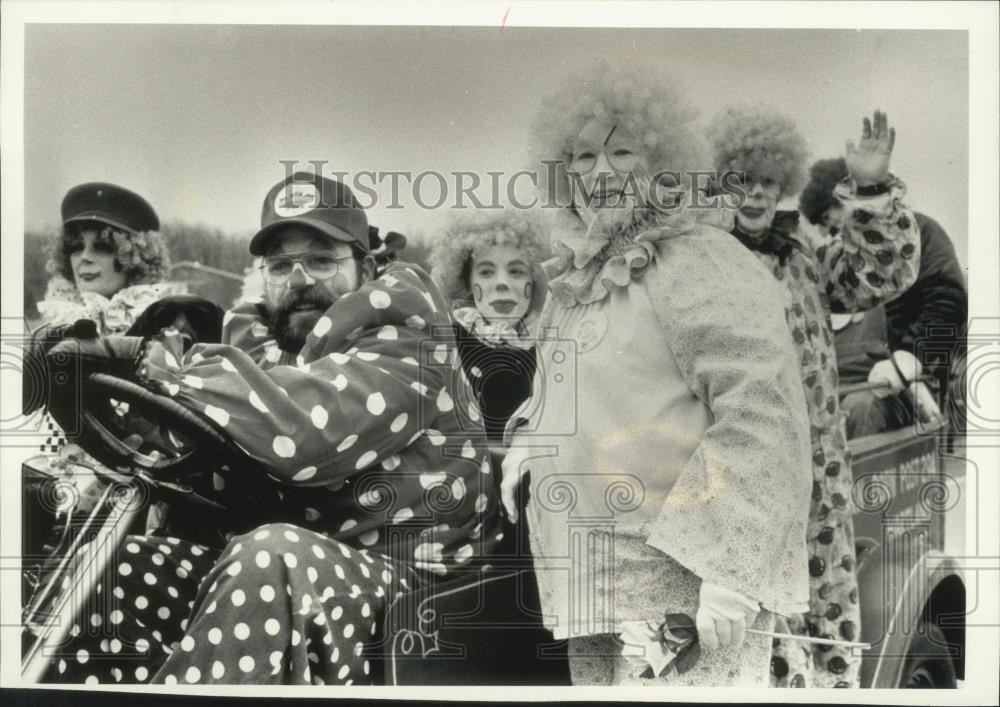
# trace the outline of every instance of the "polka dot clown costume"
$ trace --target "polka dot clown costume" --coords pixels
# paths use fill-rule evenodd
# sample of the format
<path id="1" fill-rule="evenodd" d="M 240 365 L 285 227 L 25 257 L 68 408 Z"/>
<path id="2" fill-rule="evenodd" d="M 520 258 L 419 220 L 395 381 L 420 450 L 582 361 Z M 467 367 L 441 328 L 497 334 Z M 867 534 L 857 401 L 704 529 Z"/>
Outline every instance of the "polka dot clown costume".
<path id="1" fill-rule="evenodd" d="M 775 204 L 779 196 L 795 194 L 804 182 L 805 142 L 790 120 L 768 111 L 741 107 L 725 110 L 710 127 L 716 168 L 720 174 L 730 171 L 744 172 L 750 217 L 744 221 L 739 211 L 732 234 L 758 258 L 783 289 L 787 326 L 796 349 L 809 415 L 812 446 L 810 473 L 812 496 L 808 527 L 810 611 L 789 621 L 791 630 L 798 634 L 853 641 L 860 639 L 860 619 L 852 516 L 850 456 L 839 402 L 837 366 L 830 313 L 849 313 L 868 309 L 899 296 L 915 281 L 919 262 L 919 232 L 914 216 L 902 202 L 906 187 L 886 173 L 884 181 L 869 188 L 850 177 L 835 190 L 847 214 L 843 228 L 815 248 L 799 225 L 798 212 L 777 212 L 769 224 L 751 234 L 745 225 L 760 219 L 752 204 L 766 203 L 765 191 L 773 189 Z M 777 641 L 772 662 L 772 685 L 794 687 L 859 687 L 861 656 L 852 648 L 811 645 L 803 642 Z"/>
<path id="2" fill-rule="evenodd" d="M 64 682 L 244 683 L 261 684 L 365 684 L 379 679 L 380 618 L 394 597 L 429 582 L 482 568 L 482 560 L 502 537 L 498 502 L 479 412 L 474 406 L 459 410 L 456 400 L 472 400 L 457 360 L 448 309 L 429 277 L 416 267 L 397 261 L 379 276 L 336 300 L 316 322 L 298 354 L 278 349 L 259 304 L 245 302 L 227 315 L 222 344 L 196 344 L 185 352 L 178 336 L 168 330 L 148 343 L 138 374 L 178 402 L 209 417 L 269 473 L 253 485 L 237 473 L 211 475 L 207 492 L 238 509 L 221 539 L 195 542 L 170 535 L 129 536 L 112 575 L 99 584 L 92 613 L 81 617 L 50 678 Z M 215 518 L 184 517 L 188 527 L 213 527 Z"/>

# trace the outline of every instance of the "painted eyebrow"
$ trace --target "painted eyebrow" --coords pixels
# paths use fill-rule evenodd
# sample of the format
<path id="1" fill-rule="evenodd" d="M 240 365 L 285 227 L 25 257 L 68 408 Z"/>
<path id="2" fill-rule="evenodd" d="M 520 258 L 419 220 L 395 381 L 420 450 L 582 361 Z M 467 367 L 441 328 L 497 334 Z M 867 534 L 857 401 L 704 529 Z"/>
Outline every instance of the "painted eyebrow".
<path id="1" fill-rule="evenodd" d="M 609 133 L 606 138 L 603 144 L 604 146 L 608 146 L 607 145 L 615 131 L 616 131 L 618 126 L 614 125 Z"/>
<path id="2" fill-rule="evenodd" d="M 517 265 L 523 267 L 527 269 L 528 267 L 527 263 L 521 260 L 513 260 L 508 263 L 508 266 L 515 265 Z"/>
<path id="3" fill-rule="evenodd" d="M 475 263 L 475 267 L 484 267 L 482 266 L 496 267 L 492 261 L 488 260 L 482 260 Z"/>

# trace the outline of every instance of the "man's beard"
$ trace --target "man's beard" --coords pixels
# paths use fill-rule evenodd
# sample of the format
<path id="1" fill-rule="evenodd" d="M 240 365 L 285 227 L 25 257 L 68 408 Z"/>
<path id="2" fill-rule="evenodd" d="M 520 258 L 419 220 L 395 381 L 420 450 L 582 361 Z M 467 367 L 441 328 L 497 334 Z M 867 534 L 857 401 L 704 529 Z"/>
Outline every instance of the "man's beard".
<path id="1" fill-rule="evenodd" d="M 335 302 L 337 298 L 313 286 L 308 288 L 295 291 L 286 296 L 276 305 L 269 308 L 268 325 L 281 350 L 297 354 L 304 345 L 307 337 L 322 314 Z M 314 305 L 316 309 L 299 313 L 293 320 L 297 306 Z"/>

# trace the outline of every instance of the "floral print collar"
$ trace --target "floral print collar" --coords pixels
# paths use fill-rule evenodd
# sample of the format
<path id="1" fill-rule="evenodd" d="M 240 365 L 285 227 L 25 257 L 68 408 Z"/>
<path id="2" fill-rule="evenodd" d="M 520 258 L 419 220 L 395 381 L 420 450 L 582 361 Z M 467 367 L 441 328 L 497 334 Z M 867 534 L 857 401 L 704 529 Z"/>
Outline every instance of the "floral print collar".
<path id="1" fill-rule="evenodd" d="M 528 350 L 537 343 L 531 338 L 524 319 L 513 324 L 508 320 L 500 320 L 493 322 L 488 322 L 475 306 L 469 306 L 454 310 L 453 317 L 463 328 L 483 343 L 495 348 L 505 344 Z"/>
<path id="2" fill-rule="evenodd" d="M 712 225 L 731 232 L 734 220 L 732 211 L 717 208 L 705 209 L 690 209 L 684 200 L 679 205 L 667 210 L 638 206 L 600 210 L 586 230 L 579 216 L 567 209 L 563 210 L 552 236 L 552 246 L 555 256 L 543 264 L 548 275 L 550 294 L 567 307 L 589 304 L 605 299 L 614 288 L 625 287 L 638 280 L 656 257 L 661 241 L 693 231 L 698 224 Z"/>

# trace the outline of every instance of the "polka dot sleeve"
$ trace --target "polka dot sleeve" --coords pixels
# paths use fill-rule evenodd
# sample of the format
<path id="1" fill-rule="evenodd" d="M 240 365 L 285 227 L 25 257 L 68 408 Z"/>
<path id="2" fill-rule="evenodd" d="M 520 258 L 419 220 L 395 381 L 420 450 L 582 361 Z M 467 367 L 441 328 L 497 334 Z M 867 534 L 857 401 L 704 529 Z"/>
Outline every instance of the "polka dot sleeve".
<path id="1" fill-rule="evenodd" d="M 848 313 L 867 310 L 896 297 L 913 285 L 919 272 L 920 254 L 920 240 L 919 227 L 913 213 L 903 204 L 905 185 L 894 177 L 884 192 L 871 196 L 859 196 L 855 184 L 849 179 L 836 186 L 835 193 L 842 204 L 847 217 L 842 231 L 827 238 L 816 250 L 816 257 L 820 264 L 820 288 L 828 299 L 831 312 Z"/>
<path id="2" fill-rule="evenodd" d="M 424 423 L 453 406 L 449 389 L 455 347 L 450 336 L 439 343 L 431 336 L 436 326 L 450 332 L 447 309 L 425 274 L 401 265 L 353 293 L 340 298 L 318 321 L 293 365 L 261 366 L 246 352 L 231 345 L 198 344 L 181 357 L 179 342 L 166 333 L 150 344 L 139 373 L 158 384 L 165 393 L 213 419 L 250 455 L 269 467 L 276 476 L 291 484 L 324 485 L 343 480 L 403 450 L 421 435 L 441 434 Z"/>

